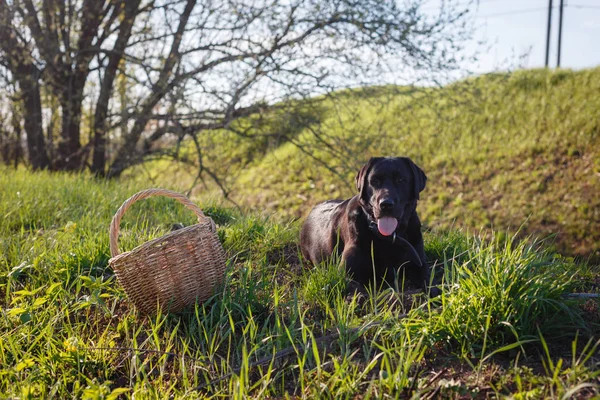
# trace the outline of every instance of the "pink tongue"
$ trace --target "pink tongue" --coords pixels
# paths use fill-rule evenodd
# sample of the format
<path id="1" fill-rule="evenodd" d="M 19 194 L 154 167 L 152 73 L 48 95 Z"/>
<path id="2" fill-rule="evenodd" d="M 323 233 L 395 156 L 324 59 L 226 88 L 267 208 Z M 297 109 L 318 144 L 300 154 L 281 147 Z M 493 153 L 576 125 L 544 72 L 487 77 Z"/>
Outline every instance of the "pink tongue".
<path id="1" fill-rule="evenodd" d="M 379 219 L 378 218 L 377 224 L 378 222 L 378 229 L 381 234 L 385 236 L 389 236 L 392 235 L 396 228 L 398 223 L 395 217 L 383 217 Z"/>

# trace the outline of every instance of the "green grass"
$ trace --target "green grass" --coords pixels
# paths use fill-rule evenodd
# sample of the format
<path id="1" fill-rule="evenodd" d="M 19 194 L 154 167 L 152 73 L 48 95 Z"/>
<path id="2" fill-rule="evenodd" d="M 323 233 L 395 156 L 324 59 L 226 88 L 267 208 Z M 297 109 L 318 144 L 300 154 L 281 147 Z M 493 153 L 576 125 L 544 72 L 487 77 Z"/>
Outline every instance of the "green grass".
<path id="1" fill-rule="evenodd" d="M 141 316 L 131 304 L 108 266 L 108 226 L 114 212 L 126 198 L 143 187 L 134 181 L 104 182 L 85 175 L 50 174 L 2 169 L 0 173 L 0 305 L 0 398 L 163 398 L 246 397 L 371 398 L 510 396 L 517 398 L 567 398 L 572 395 L 592 397 L 600 395 L 600 374 L 598 352 L 599 313 L 597 301 L 569 300 L 562 295 L 588 287 L 598 269 L 551 253 L 538 243 L 514 240 L 509 235 L 483 236 L 456 230 L 425 232 L 426 250 L 443 280 L 443 295 L 428 302 L 422 295 L 385 289 L 375 290 L 367 300 L 345 296 L 347 278 L 336 260 L 316 267 L 301 264 L 297 246 L 299 224 L 247 213 L 201 201 L 202 208 L 219 223 L 218 233 L 227 252 L 229 265 L 223 289 L 204 304 L 192 306 L 181 314 Z M 173 222 L 193 223 L 193 214 L 168 199 L 151 199 L 135 204 L 123 217 L 121 245 L 125 250 L 168 231 Z"/>
<path id="2" fill-rule="evenodd" d="M 248 138 L 229 132 L 204 132 L 198 137 L 204 149 L 204 163 L 222 178 L 235 201 L 254 210 L 290 217 L 304 217 L 315 203 L 326 199 L 350 197 L 355 192 L 353 179 L 360 166 L 372 155 L 403 155 L 411 157 L 423 168 L 429 178 L 420 206 L 421 218 L 432 228 L 446 229 L 457 227 L 478 231 L 484 226 L 499 232 L 519 232 L 524 236 L 546 237 L 555 234 L 554 245 L 562 254 L 600 260 L 600 135 L 600 68 L 580 71 L 556 70 L 525 70 L 507 74 L 491 74 L 462 81 L 437 89 L 393 87 L 367 88 L 292 105 L 292 111 L 269 114 L 257 122 L 253 119 L 239 122 L 238 130 L 248 133 Z M 161 181 L 164 166 L 148 167 L 150 175 Z M 298 120 L 311 122 L 310 129 L 298 130 Z M 209 180 L 204 191 L 215 191 Z"/>

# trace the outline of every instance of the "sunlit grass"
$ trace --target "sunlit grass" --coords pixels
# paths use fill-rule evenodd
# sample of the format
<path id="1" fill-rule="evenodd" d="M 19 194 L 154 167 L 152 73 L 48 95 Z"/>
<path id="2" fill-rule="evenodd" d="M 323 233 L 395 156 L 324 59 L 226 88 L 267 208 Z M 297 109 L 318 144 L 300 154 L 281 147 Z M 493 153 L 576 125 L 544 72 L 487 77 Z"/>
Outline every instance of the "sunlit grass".
<path id="1" fill-rule="evenodd" d="M 308 129 L 298 130 L 297 125 L 287 114 L 270 114 L 245 138 L 230 132 L 203 132 L 198 139 L 204 147 L 204 164 L 220 176 L 233 200 L 258 212 L 297 217 L 303 216 L 318 202 L 326 199 L 350 197 L 354 192 L 353 178 L 360 167 L 370 156 L 393 155 L 409 156 L 423 168 L 429 179 L 419 207 L 422 219 L 431 227 L 449 229 L 454 226 L 479 231 L 483 226 L 502 232 L 519 230 L 524 235 L 546 236 L 557 233 L 554 246 L 564 254 L 600 257 L 600 197 L 596 195 L 600 190 L 600 68 L 579 71 L 559 70 L 525 70 L 502 74 L 488 74 L 434 89 L 394 87 L 364 89 L 336 94 L 315 106 L 316 102 L 306 104 L 317 120 Z M 171 184 L 174 171 L 189 188 L 197 171 L 196 167 L 185 168 L 154 164 L 145 166 L 135 173 L 150 174 L 156 181 Z M 198 193 L 218 193 L 217 189 L 206 176 L 206 185 Z M 283 135 L 279 140 L 270 141 L 261 135 L 275 133 Z"/>
<path id="2" fill-rule="evenodd" d="M 130 303 L 108 266 L 108 225 L 119 204 L 139 189 L 134 183 L 97 181 L 89 176 L 2 170 L 0 176 L 0 249 L 0 394 L 10 398 L 34 398 L 201 397 L 262 397 L 347 398 L 418 397 L 486 392 L 525 398 L 533 393 L 557 397 L 583 392 L 598 395 L 598 361 L 595 340 L 584 346 L 599 326 L 586 319 L 579 304 L 561 296 L 580 284 L 587 267 L 548 253 L 541 247 L 502 236 L 490 240 L 456 231 L 426 233 L 426 251 L 443 278 L 443 296 L 429 301 L 421 295 L 403 294 L 382 287 L 365 300 L 346 293 L 347 278 L 336 260 L 317 266 L 302 265 L 297 254 L 298 223 L 287 223 L 209 204 L 199 204 L 214 218 L 229 258 L 225 285 L 208 301 L 176 315 L 141 316 Z M 168 199 L 154 199 L 137 203 L 123 219 L 121 245 L 125 250 L 168 231 L 173 222 L 194 223 L 194 216 Z M 566 345 L 568 350 L 578 334 L 577 343 L 567 356 L 561 349 Z M 457 365 L 463 365 L 467 372 L 453 373 Z M 484 375 L 490 365 L 497 369 L 495 374 Z"/>

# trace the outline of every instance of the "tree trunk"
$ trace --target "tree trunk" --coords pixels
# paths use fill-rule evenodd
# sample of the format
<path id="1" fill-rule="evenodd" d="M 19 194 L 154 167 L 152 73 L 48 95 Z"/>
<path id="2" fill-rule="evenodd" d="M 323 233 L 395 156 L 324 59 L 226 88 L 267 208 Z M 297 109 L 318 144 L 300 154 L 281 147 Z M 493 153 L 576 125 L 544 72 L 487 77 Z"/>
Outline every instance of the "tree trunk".
<path id="1" fill-rule="evenodd" d="M 10 165 L 10 146 L 11 142 L 9 138 L 9 132 L 5 130 L 0 126 L 0 152 L 2 160 L 2 161 L 6 166 Z"/>
<path id="2" fill-rule="evenodd" d="M 104 176 L 106 163 L 106 125 L 105 121 L 108 108 L 108 101 L 106 104 L 106 108 L 102 109 L 96 108 L 94 127 L 93 150 L 93 156 L 91 170 L 96 176 Z M 101 106 L 100 101 L 97 107 Z M 98 119 L 103 117 L 103 120 Z"/>
<path id="3" fill-rule="evenodd" d="M 34 170 L 50 168 L 50 161 L 47 152 L 43 129 L 42 118 L 40 89 L 37 70 L 32 64 L 21 66 L 16 75 L 21 91 L 21 95 L 23 102 L 23 110 L 24 126 L 26 133 L 26 138 L 29 161 Z"/>
<path id="4" fill-rule="evenodd" d="M 17 133 L 16 138 L 14 149 L 14 158 L 13 163 L 14 169 L 17 169 L 22 155 L 22 153 L 21 140 L 20 142 L 21 137 L 20 126 L 19 129 Z"/>
<path id="5" fill-rule="evenodd" d="M 91 169 L 94 174 L 101 177 L 105 174 L 106 160 L 106 120 L 108 112 L 108 104 L 113 91 L 114 81 L 128 42 L 131 35 L 133 25 L 138 12 L 138 7 L 142 0 L 130 0 L 125 3 L 125 14 L 119 30 L 119 34 L 116 40 L 112 54 L 109 56 L 109 60 L 101 86 L 100 94 L 97 102 L 94 121 L 94 137 L 93 141 L 94 149 L 92 164 Z"/>
<path id="6" fill-rule="evenodd" d="M 39 84 L 40 72 L 34 64 L 30 50 L 17 40 L 17 36 L 11 31 L 11 13 L 8 4 L 5 0 L 0 0 L 0 48 L 5 55 L 11 55 L 6 59 L 8 68 L 18 83 L 23 104 L 23 114 L 29 160 L 33 170 L 50 168 L 50 163 L 44 138 L 42 119 L 40 88 Z"/>
<path id="7" fill-rule="evenodd" d="M 58 169 L 71 171 L 80 169 L 83 163 L 82 156 L 82 149 L 80 139 L 80 130 L 81 114 L 83 95 L 83 87 L 79 83 L 75 83 L 72 88 L 67 89 L 66 93 L 64 93 L 60 100 L 62 112 L 62 117 L 61 138 L 58 147 L 58 159 L 56 165 Z"/>
<path id="8" fill-rule="evenodd" d="M 12 145 L 13 143 L 13 165 L 15 169 L 17 168 L 22 154 L 21 141 L 22 132 L 21 123 L 21 118 L 17 115 L 17 111 L 14 109 L 16 105 L 13 103 L 13 107 L 11 114 L 11 122 L 13 130 Z"/>

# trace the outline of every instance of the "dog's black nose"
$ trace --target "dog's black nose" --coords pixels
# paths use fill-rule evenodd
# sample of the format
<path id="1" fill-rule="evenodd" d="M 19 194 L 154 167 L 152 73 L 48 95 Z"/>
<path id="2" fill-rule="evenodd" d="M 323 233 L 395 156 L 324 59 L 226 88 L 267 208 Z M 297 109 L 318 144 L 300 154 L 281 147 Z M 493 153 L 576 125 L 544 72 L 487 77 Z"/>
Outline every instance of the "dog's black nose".
<path id="1" fill-rule="evenodd" d="M 380 201 L 379 205 L 381 210 L 390 210 L 394 207 L 395 203 L 393 200 L 389 199 L 385 199 L 381 201 Z"/>

